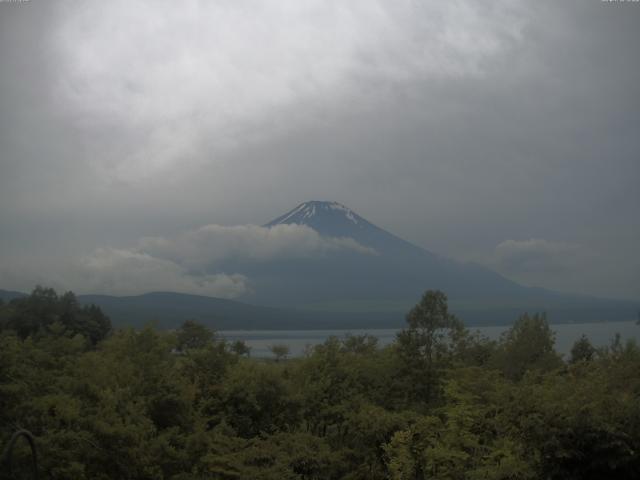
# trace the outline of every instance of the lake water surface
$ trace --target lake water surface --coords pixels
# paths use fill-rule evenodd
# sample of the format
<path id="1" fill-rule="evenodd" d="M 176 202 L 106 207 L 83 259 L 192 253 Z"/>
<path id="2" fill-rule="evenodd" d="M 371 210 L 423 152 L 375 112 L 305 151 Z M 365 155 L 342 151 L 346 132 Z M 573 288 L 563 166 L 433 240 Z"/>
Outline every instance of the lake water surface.
<path id="1" fill-rule="evenodd" d="M 301 356 L 307 347 L 323 343 L 330 336 L 343 337 L 347 334 L 359 335 L 368 334 L 377 337 L 381 347 L 390 343 L 395 339 L 398 329 L 353 329 L 351 330 L 267 330 L 245 331 L 219 331 L 220 335 L 229 341 L 242 340 L 251 348 L 251 356 L 256 357 L 272 357 L 269 346 L 277 344 L 284 344 L 290 347 L 291 356 Z M 623 341 L 634 339 L 640 343 L 640 326 L 632 321 L 628 322 L 615 322 L 572 324 L 556 324 L 551 326 L 556 336 L 556 351 L 567 356 L 576 339 L 585 334 L 595 346 L 609 345 L 616 333 L 620 334 Z M 492 339 L 498 339 L 500 334 L 509 328 L 508 326 L 488 326 L 471 328 L 471 331 L 478 331 Z"/>

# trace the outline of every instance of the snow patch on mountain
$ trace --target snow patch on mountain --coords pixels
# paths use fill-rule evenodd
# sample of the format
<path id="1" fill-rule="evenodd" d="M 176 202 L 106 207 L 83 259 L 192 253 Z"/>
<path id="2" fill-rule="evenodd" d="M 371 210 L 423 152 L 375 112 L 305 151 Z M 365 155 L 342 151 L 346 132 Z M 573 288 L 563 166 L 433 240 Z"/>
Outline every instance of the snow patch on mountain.
<path id="1" fill-rule="evenodd" d="M 323 237 L 352 238 L 362 245 L 370 247 L 381 253 L 396 253 L 416 255 L 422 255 L 430 253 L 397 237 L 369 222 L 344 205 L 333 201 L 319 201 L 315 200 L 302 203 L 290 211 L 266 224 L 265 227 L 272 227 L 283 224 L 294 224 L 307 226 L 318 232 Z"/>
<path id="2" fill-rule="evenodd" d="M 308 201 L 298 206 L 286 214 L 267 224 L 267 226 L 272 226 L 278 224 L 296 223 L 301 224 L 307 224 L 306 220 L 312 219 L 313 217 L 325 215 L 334 212 L 338 213 L 339 215 L 355 225 L 358 225 L 362 219 L 349 208 L 337 202 L 319 201 Z"/>

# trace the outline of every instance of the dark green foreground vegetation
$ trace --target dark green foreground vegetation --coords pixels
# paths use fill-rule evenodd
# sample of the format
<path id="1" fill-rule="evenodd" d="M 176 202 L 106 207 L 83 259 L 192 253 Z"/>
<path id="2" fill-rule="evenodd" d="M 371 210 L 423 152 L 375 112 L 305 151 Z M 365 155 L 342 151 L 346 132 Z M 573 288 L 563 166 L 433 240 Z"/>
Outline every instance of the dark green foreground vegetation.
<path id="1" fill-rule="evenodd" d="M 43 478 L 78 479 L 383 479 L 631 479 L 640 476 L 640 349 L 633 343 L 622 345 L 615 338 L 609 348 L 595 350 L 585 338 L 578 340 L 566 362 L 554 352 L 552 332 L 543 316 L 522 316 L 498 343 L 470 333 L 447 311 L 446 296 L 429 291 L 407 317 L 408 326 L 390 347 L 378 348 L 374 337 L 331 338 L 303 358 L 276 362 L 250 359 L 241 345 L 228 345 L 205 328 L 189 321 L 175 333 L 152 329 L 111 331 L 108 319 L 96 308 L 79 307 L 72 293 L 59 297 L 51 290 L 37 288 L 31 296 L 0 306 L 0 439 L 3 445 L 16 428 L 28 428 L 37 437 Z M 17 451 L 14 463 L 27 465 L 27 449 Z"/>

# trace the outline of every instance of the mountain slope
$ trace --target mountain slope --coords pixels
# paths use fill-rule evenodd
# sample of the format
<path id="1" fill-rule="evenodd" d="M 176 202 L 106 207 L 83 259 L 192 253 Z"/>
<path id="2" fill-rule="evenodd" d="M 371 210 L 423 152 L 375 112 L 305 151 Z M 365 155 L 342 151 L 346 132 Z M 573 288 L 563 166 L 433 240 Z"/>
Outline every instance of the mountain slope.
<path id="1" fill-rule="evenodd" d="M 587 321 L 631 319 L 635 317 L 636 303 L 602 300 L 586 296 L 561 294 L 538 288 L 524 287 L 480 265 L 459 262 L 442 257 L 410 243 L 376 226 L 345 206 L 335 202 L 308 201 L 264 225 L 270 227 L 281 224 L 296 224 L 308 226 L 323 236 L 352 238 L 362 245 L 374 248 L 379 254 L 375 256 L 347 252 L 314 259 L 301 259 L 258 265 L 243 271 L 255 285 L 254 293 L 248 298 L 256 303 L 303 308 L 334 313 L 347 311 L 376 313 L 382 311 L 401 313 L 406 311 L 426 289 L 440 289 L 447 293 L 454 311 L 471 323 L 504 323 L 509 316 L 513 320 L 524 311 L 548 311 L 552 321 Z"/>
<path id="2" fill-rule="evenodd" d="M 309 201 L 264 225 L 270 227 L 281 224 L 296 224 L 308 226 L 323 236 L 352 238 L 362 245 L 374 248 L 379 255 L 371 256 L 349 252 L 316 259 L 298 259 L 293 262 L 279 262 L 260 266 L 256 269 L 243 272 L 260 284 L 254 297 L 260 302 L 288 304 L 292 301 L 281 299 L 289 292 L 294 293 L 296 297 L 293 303 L 374 299 L 387 301 L 398 300 L 414 301 L 426 288 L 440 288 L 451 296 L 468 298 L 486 294 L 515 295 L 522 293 L 523 287 L 481 266 L 464 264 L 442 257 L 410 243 L 372 224 L 345 206 L 334 202 Z"/>
<path id="3" fill-rule="evenodd" d="M 434 255 L 429 252 L 406 241 L 374 225 L 347 207 L 336 202 L 320 201 L 309 201 L 299 205 L 292 210 L 264 225 L 266 228 L 281 224 L 294 224 L 305 225 L 315 230 L 323 236 L 334 237 L 345 237 L 352 238 L 363 245 L 374 248 L 380 253 L 412 255 Z"/>

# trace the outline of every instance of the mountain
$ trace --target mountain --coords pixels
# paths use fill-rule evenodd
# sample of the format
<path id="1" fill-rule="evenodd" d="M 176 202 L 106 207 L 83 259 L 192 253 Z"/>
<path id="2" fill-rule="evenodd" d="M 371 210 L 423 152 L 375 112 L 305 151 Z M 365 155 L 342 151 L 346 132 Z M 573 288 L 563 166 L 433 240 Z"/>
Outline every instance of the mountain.
<path id="1" fill-rule="evenodd" d="M 373 248 L 380 253 L 389 254 L 416 255 L 432 254 L 384 230 L 369 222 L 347 207 L 336 202 L 320 201 L 309 201 L 301 204 L 292 210 L 264 225 L 266 227 L 271 227 L 282 224 L 291 224 L 306 225 L 326 237 L 335 237 L 352 238 L 361 244 Z"/>
<path id="2" fill-rule="evenodd" d="M 431 288 L 440 288 L 455 296 L 460 292 L 466 295 L 485 294 L 491 291 L 512 294 L 521 293 L 523 287 L 488 269 L 475 264 L 468 263 L 464 264 L 438 255 L 404 240 L 382 229 L 366 220 L 347 207 L 336 202 L 320 201 L 310 201 L 301 204 L 294 209 L 266 224 L 266 228 L 281 224 L 295 224 L 308 226 L 318 232 L 321 236 L 351 238 L 364 246 L 373 248 L 378 253 L 375 257 L 352 254 L 343 255 L 339 259 L 339 266 L 334 272 L 339 276 L 358 277 L 364 282 L 363 273 L 371 274 L 375 273 L 383 276 L 382 287 L 387 291 L 395 289 L 389 280 L 403 285 L 409 282 L 421 293 L 424 289 L 417 284 L 427 282 Z M 322 258 L 321 264 L 331 264 L 332 259 Z"/>
<path id="3" fill-rule="evenodd" d="M 347 207 L 335 202 L 309 201 L 267 223 L 266 227 L 288 224 L 306 225 L 325 237 L 351 238 L 368 249 L 332 250 L 318 256 L 261 261 L 228 261 L 223 271 L 244 274 L 250 281 L 251 291 L 237 301 L 168 292 L 157 292 L 134 296 L 82 295 L 78 297 L 81 303 L 98 305 L 109 315 L 116 326 L 131 325 L 136 327 L 152 321 L 161 327 L 174 328 L 186 319 L 195 319 L 215 329 L 281 329 L 396 328 L 404 325 L 404 316 L 426 289 L 439 289 L 448 294 L 450 309 L 468 325 L 495 325 L 512 323 L 524 312 L 547 312 L 551 322 L 558 323 L 635 320 L 639 307 L 636 302 L 601 299 L 589 296 L 564 294 L 543 289 L 522 286 L 482 266 L 448 259 L 401 239 L 368 221 Z M 0 297 L 6 301 L 25 294 L 0 290 Z"/>
<path id="4" fill-rule="evenodd" d="M 486 268 L 471 264 L 464 264 L 442 257 L 406 241 L 376 226 L 345 206 L 335 202 L 308 201 L 264 225 L 270 227 L 282 224 L 293 224 L 304 225 L 314 229 L 323 237 L 341 237 L 354 239 L 361 245 L 372 248 L 376 251 L 376 255 L 364 255 L 352 252 L 342 252 L 320 258 L 302 259 L 275 262 L 242 271 L 257 285 L 252 300 L 263 303 L 306 307 L 310 304 L 343 304 L 369 306 L 395 305 L 405 310 L 428 288 L 442 289 L 453 299 L 466 301 L 476 297 L 521 295 L 524 288 Z"/>
<path id="5" fill-rule="evenodd" d="M 256 265 L 237 265 L 235 271 L 246 274 L 254 286 L 253 293 L 245 299 L 255 303 L 335 314 L 341 312 L 379 314 L 383 312 L 401 317 L 426 289 L 440 289 L 447 293 L 453 311 L 470 324 L 511 322 L 524 311 L 547 311 L 552 321 L 572 322 L 634 319 L 637 308 L 636 303 L 599 299 L 587 296 L 563 294 L 542 289 L 522 286 L 481 265 L 460 262 L 440 256 L 400 238 L 368 221 L 346 206 L 336 202 L 322 201 L 308 201 L 267 223 L 266 228 L 282 224 L 295 224 L 309 226 L 325 237 L 347 237 L 375 250 L 377 255 L 365 255 L 355 252 L 341 252 L 319 258 L 300 259 Z"/>

